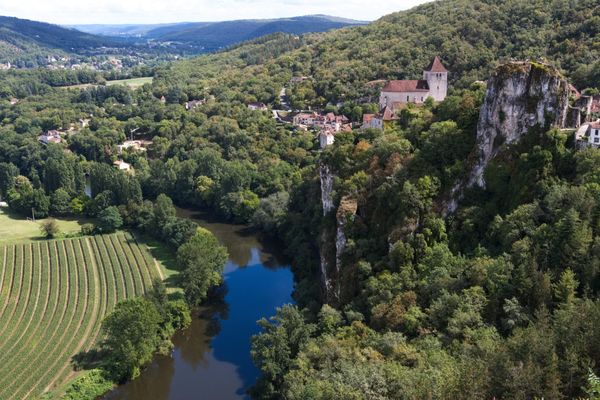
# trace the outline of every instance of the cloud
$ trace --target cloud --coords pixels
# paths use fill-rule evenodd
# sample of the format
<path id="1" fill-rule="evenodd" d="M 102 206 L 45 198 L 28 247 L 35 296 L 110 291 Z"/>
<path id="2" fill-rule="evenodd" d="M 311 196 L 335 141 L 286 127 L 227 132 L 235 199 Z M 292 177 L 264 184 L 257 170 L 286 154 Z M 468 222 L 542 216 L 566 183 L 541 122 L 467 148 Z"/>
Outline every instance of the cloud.
<path id="1" fill-rule="evenodd" d="M 190 21 L 214 21 L 255 18 L 274 18 L 316 14 L 323 14 L 363 20 L 373 20 L 392 12 L 409 8 L 428 0 L 400 0 L 384 2 L 370 2 L 363 0 L 30 0 L 6 1 L 2 0 L 0 7 L 0 15 L 12 16 L 60 24 L 85 24 L 96 23 L 111 24 L 134 23 L 156 23 Z"/>

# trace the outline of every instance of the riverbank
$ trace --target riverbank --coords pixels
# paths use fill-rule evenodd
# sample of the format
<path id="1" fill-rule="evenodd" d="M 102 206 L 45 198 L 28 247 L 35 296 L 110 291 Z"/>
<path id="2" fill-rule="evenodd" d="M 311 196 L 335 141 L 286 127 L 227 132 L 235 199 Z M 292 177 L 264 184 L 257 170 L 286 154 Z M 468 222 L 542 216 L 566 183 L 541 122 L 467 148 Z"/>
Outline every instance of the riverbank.
<path id="1" fill-rule="evenodd" d="M 224 284 L 221 288 L 222 300 L 194 312 L 194 317 L 190 327 L 179 332 L 173 338 L 174 350 L 171 356 L 156 356 L 138 378 L 123 385 L 108 393 L 103 399 L 117 399 L 140 400 L 145 399 L 168 400 L 188 398 L 238 400 L 247 398 L 246 391 L 256 380 L 258 372 L 250 357 L 250 338 L 259 331 L 256 321 L 274 315 L 276 308 L 292 302 L 293 278 L 288 262 L 281 256 L 282 250 L 275 244 L 262 240 L 247 226 L 224 223 L 203 212 L 181 209 L 177 209 L 178 216 L 191 219 L 214 234 L 229 251 L 229 258 L 225 266 Z"/>

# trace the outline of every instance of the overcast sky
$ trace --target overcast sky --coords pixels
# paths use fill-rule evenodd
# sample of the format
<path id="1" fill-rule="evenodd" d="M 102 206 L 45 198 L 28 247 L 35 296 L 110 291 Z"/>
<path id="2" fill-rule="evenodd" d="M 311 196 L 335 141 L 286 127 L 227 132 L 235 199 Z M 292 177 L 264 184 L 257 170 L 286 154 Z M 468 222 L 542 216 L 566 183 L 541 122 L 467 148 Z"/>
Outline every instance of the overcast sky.
<path id="1" fill-rule="evenodd" d="M 178 22 L 187 21 L 215 21 L 239 19 L 287 17 L 314 14 L 325 14 L 363 20 L 373 20 L 392 12 L 402 10 L 427 1 L 428 0 L 390 0 L 386 1 L 358 0 L 0 0 L 0 15 L 17 17 L 59 24 L 80 24 L 101 23 L 105 24 Z"/>

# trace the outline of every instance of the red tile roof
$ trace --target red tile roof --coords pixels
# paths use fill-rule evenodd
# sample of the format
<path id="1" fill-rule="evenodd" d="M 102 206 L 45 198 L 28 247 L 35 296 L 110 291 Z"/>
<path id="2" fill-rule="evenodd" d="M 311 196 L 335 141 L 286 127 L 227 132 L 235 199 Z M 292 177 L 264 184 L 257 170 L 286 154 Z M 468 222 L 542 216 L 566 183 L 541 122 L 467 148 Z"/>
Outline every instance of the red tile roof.
<path id="1" fill-rule="evenodd" d="M 382 92 L 429 92 L 429 88 L 427 80 L 393 80 L 388 82 L 382 90 Z"/>
<path id="2" fill-rule="evenodd" d="M 439 57 L 435 55 L 435 57 L 429 65 L 425 70 L 425 71 L 432 72 L 448 72 L 448 70 L 443 66 Z"/>
<path id="3" fill-rule="evenodd" d="M 397 120 L 398 118 L 390 107 L 386 106 L 381 112 L 383 120 L 386 121 Z"/>
<path id="4" fill-rule="evenodd" d="M 600 120 L 595 122 L 590 123 L 590 128 L 595 129 L 600 129 Z"/>

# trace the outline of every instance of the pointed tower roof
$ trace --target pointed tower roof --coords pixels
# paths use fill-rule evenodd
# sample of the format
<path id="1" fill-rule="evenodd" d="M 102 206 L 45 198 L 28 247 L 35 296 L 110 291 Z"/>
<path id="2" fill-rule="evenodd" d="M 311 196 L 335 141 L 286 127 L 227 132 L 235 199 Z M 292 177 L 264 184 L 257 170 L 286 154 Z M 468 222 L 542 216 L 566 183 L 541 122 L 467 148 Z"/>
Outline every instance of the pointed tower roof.
<path id="1" fill-rule="evenodd" d="M 425 71 L 430 72 L 448 72 L 448 70 L 443 66 L 439 57 L 440 56 L 435 56 L 435 57 L 431 62 L 427 68 L 426 67 Z"/>

